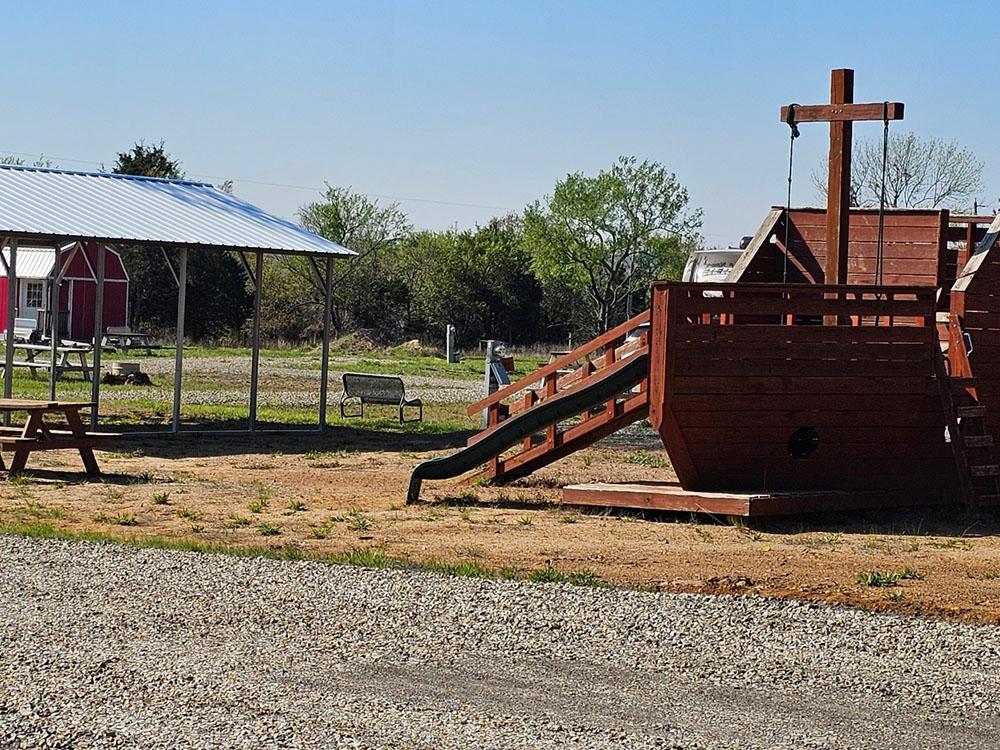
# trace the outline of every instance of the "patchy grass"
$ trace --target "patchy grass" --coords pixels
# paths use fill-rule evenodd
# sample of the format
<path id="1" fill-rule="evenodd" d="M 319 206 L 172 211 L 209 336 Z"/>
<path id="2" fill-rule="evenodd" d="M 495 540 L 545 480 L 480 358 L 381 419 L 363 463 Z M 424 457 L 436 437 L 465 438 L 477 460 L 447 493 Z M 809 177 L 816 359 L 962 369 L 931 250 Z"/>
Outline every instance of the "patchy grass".
<path id="1" fill-rule="evenodd" d="M 140 525 L 140 523 L 134 515 L 125 513 L 112 516 L 101 512 L 94 515 L 91 519 L 96 523 L 115 525 L 130 527 Z"/>
<path id="2" fill-rule="evenodd" d="M 856 582 L 861 585 L 869 587 L 892 587 L 897 586 L 899 581 L 904 580 L 920 580 L 924 578 L 924 574 L 911 568 L 907 567 L 900 570 L 886 571 L 867 571 L 859 573 L 856 577 Z"/>
<path id="3" fill-rule="evenodd" d="M 635 452 L 628 455 L 625 459 L 626 463 L 652 468 L 661 469 L 670 467 L 670 463 L 665 457 L 653 454 L 642 452 Z"/>
<path id="4" fill-rule="evenodd" d="M 82 532 L 66 530 L 44 522 L 25 523 L 17 522 L 0 522 L 0 534 L 35 538 L 108 543 L 137 548 L 152 548 L 241 557 L 258 557 L 288 560 L 309 560 L 332 564 L 342 564 L 368 568 L 414 570 L 449 576 L 529 581 L 540 583 L 563 583 L 581 586 L 606 586 L 604 582 L 594 570 L 585 569 L 563 572 L 550 565 L 524 573 L 512 567 L 493 569 L 471 561 L 445 562 L 432 559 L 420 561 L 389 555 L 377 547 L 361 547 L 334 554 L 307 552 L 292 544 L 277 546 L 236 546 L 198 540 L 152 536 L 135 537 L 90 531 Z M 280 534 L 280 527 L 262 523 L 257 529 L 261 536 L 275 536 Z"/>

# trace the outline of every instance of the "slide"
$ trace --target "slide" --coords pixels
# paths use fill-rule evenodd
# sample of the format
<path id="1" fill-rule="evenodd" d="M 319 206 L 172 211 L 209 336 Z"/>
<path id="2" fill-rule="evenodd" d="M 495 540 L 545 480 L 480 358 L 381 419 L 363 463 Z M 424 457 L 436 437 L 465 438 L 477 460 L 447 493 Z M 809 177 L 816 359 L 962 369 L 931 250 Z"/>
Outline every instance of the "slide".
<path id="1" fill-rule="evenodd" d="M 625 365 L 603 376 L 597 376 L 587 387 L 555 396 L 503 422 L 486 437 L 454 454 L 429 460 L 418 465 L 411 475 L 407 496 L 407 503 L 415 502 L 419 496 L 422 481 L 452 478 L 473 470 L 521 441 L 554 423 L 562 421 L 609 400 L 639 383 L 648 374 L 648 354 L 642 353 L 629 358 Z"/>

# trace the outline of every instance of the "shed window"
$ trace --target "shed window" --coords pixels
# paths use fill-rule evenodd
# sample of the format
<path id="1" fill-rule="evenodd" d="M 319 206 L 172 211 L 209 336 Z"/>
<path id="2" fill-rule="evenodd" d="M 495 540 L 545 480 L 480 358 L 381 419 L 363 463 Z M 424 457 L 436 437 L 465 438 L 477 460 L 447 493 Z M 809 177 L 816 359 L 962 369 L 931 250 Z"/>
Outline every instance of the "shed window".
<path id="1" fill-rule="evenodd" d="M 42 308 L 44 301 L 44 286 L 43 282 L 33 281 L 26 282 L 25 299 L 25 305 L 29 308 Z"/>

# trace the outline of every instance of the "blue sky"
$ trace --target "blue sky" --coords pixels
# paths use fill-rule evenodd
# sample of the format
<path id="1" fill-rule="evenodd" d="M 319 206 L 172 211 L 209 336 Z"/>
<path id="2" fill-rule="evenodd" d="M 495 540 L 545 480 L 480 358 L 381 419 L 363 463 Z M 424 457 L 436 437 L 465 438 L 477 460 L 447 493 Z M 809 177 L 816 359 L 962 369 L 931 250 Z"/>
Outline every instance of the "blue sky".
<path id="1" fill-rule="evenodd" d="M 689 188 L 692 205 L 703 209 L 707 243 L 722 246 L 754 231 L 771 204 L 784 202 L 788 129 L 777 121 L 780 104 L 826 102 L 831 67 L 856 68 L 856 101 L 901 100 L 907 104 L 903 129 L 962 143 L 987 163 L 982 202 L 993 207 L 1000 193 L 1000 149 L 994 134 L 998 111 L 988 59 L 973 54 L 990 40 L 977 38 L 977 19 L 987 24 L 994 11 L 990 4 L 950 6 L 946 15 L 969 23 L 943 23 L 940 3 L 488 2 L 371 2 L 207 0 L 200 2 L 35 2 L 4 8 L 4 106 L 0 152 L 43 153 L 64 168 L 95 168 L 138 139 L 164 140 L 190 176 L 234 180 L 238 195 L 289 218 L 327 182 L 399 202 L 418 227 L 469 226 L 543 196 L 568 172 L 595 173 L 623 153 L 661 161 Z M 827 147 L 828 126 L 811 125 L 797 143 L 794 203 L 816 203 L 810 175 Z M 856 137 L 881 135 L 878 122 L 855 127 Z"/>

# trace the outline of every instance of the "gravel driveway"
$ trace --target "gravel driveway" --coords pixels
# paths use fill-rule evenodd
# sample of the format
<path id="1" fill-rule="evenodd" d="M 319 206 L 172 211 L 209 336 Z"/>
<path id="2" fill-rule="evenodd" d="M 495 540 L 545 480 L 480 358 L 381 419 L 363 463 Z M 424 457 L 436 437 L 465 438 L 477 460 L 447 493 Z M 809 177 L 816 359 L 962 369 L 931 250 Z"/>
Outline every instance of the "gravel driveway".
<path id="1" fill-rule="evenodd" d="M 395 748 L 833 748 L 995 748 L 1000 727 L 1000 629 L 865 613 L 840 608 L 760 599 L 672 595 L 445 577 L 416 573 L 0 537 L 0 747 Z"/>

